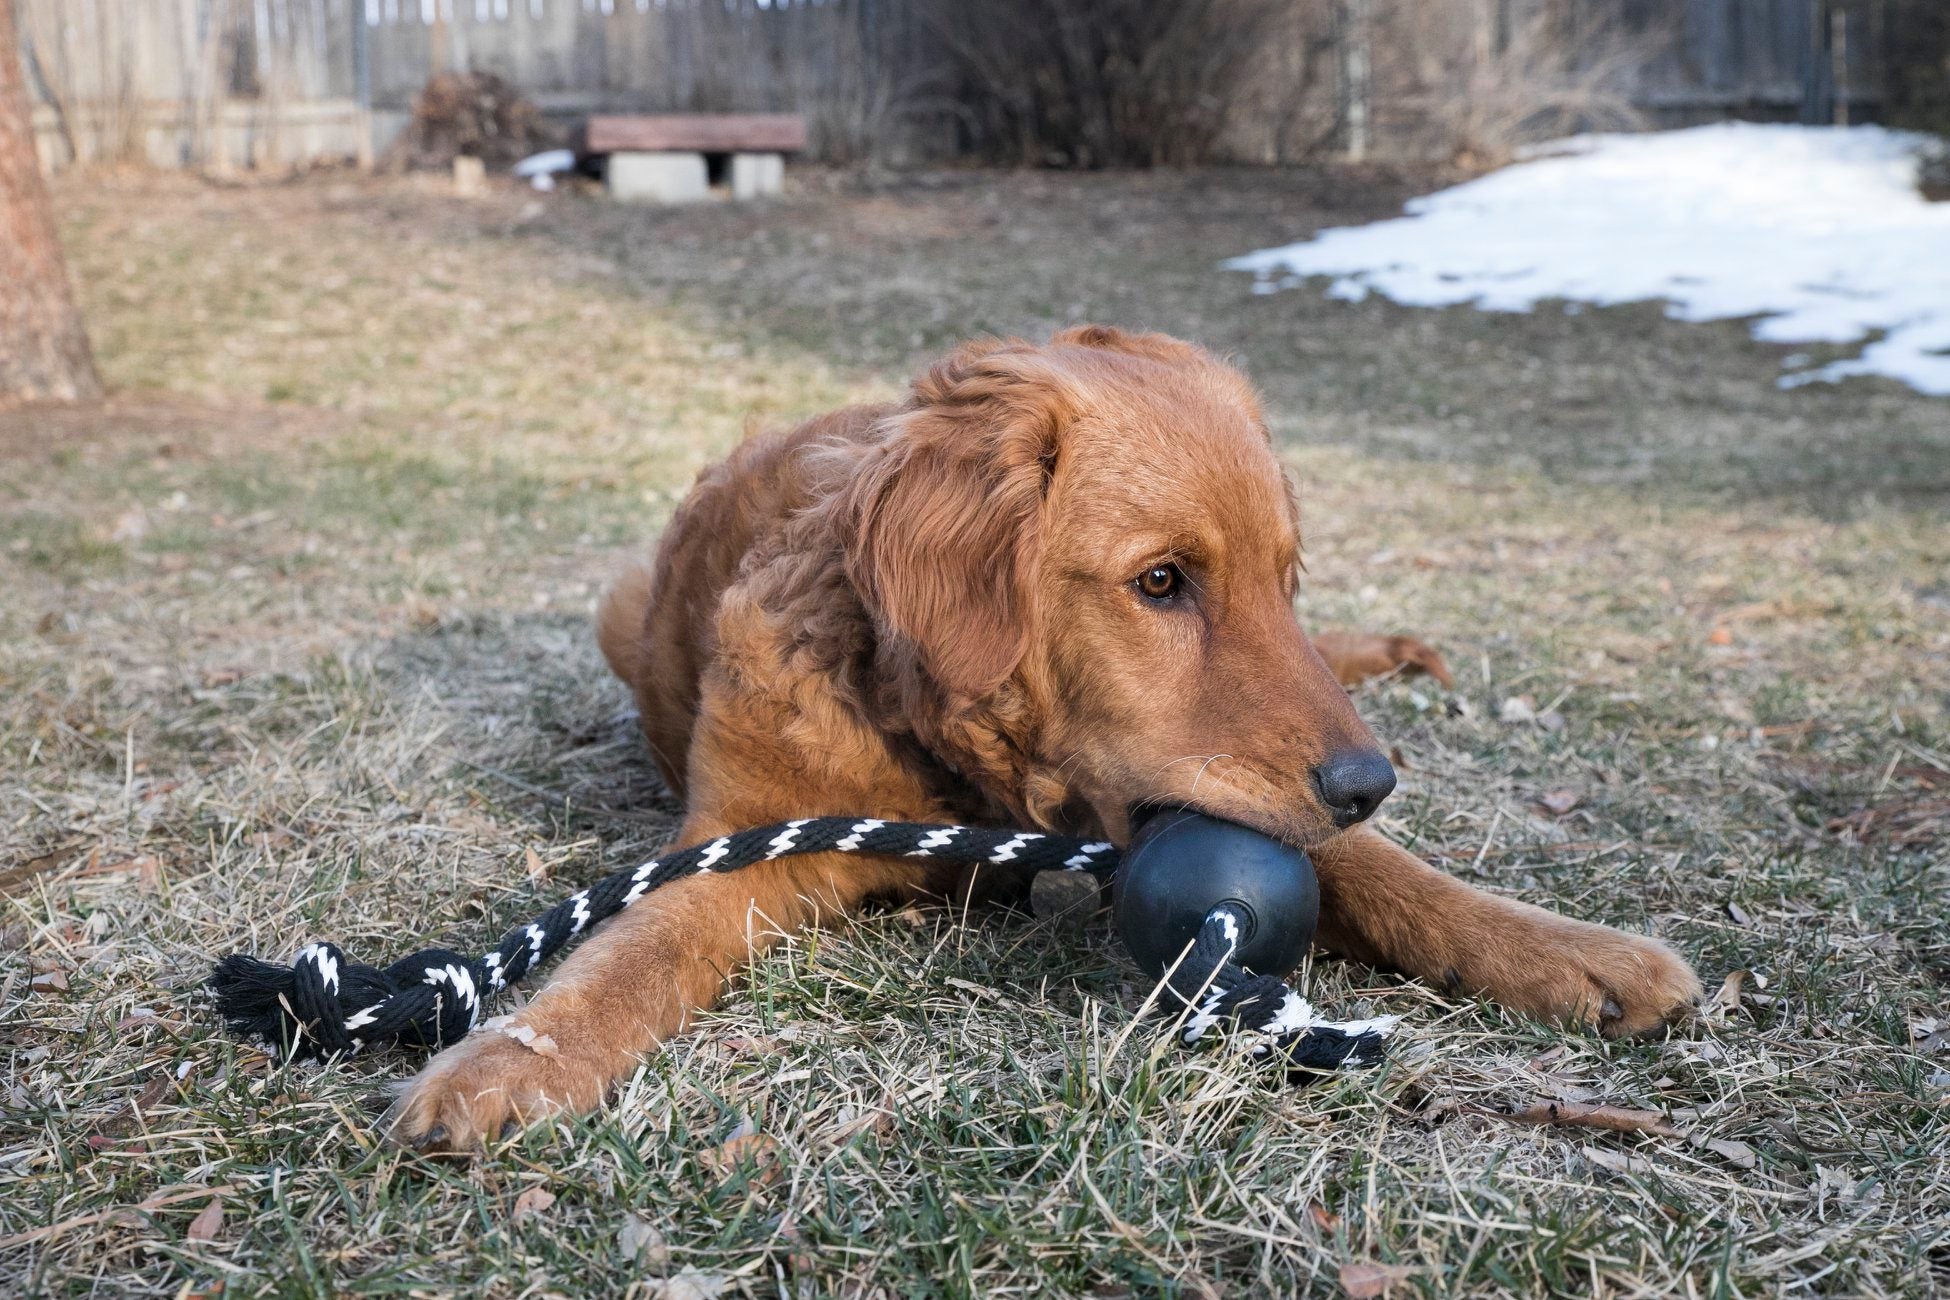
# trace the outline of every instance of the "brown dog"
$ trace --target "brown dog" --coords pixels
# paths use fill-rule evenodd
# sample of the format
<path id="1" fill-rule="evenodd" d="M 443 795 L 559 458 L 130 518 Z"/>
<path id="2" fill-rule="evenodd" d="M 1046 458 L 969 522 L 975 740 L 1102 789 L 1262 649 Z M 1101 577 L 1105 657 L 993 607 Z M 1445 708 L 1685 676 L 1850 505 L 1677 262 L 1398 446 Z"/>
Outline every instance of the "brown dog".
<path id="1" fill-rule="evenodd" d="M 1306 847 L 1322 880 L 1321 946 L 1494 999 L 1523 1012 L 1627 1034 L 1654 1028 L 1698 996 L 1694 972 L 1662 944 L 1480 892 L 1439 873 L 1361 825 L 1393 787 L 1394 774 L 1342 687 L 1379 672 L 1417 668 L 1448 681 L 1440 656 L 1411 638 L 1304 635 L 1294 615 L 1299 537 L 1295 503 L 1248 382 L 1204 351 L 1166 337 L 1081 327 L 1039 346 L 1009 340 L 969 344 L 932 368 L 900 405 L 852 408 L 747 442 L 701 478 L 664 536 L 652 573 L 632 572 L 608 597 L 599 620 L 602 651 L 639 701 L 643 727 L 670 787 L 687 801 L 684 845 L 752 825 L 825 814 L 1037 826 L 1122 840 L 1139 805 L 1189 805 Z M 399 1141 L 456 1151 L 553 1112 L 592 1109 L 640 1057 L 716 998 L 728 973 L 776 936 L 876 897 L 954 896 L 968 882 L 926 861 L 824 854 L 682 879 L 605 925 L 516 1017 L 443 1051 L 405 1091 L 392 1120 Z"/>

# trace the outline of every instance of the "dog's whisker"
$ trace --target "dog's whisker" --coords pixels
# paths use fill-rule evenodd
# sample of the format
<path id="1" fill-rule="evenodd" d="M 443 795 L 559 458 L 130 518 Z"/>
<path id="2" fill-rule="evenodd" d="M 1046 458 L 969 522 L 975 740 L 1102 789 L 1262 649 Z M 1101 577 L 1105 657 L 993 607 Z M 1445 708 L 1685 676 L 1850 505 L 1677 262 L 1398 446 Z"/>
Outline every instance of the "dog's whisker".
<path id="1" fill-rule="evenodd" d="M 1212 764 L 1224 758 L 1232 758 L 1231 754 L 1216 754 L 1209 757 L 1201 766 L 1199 772 L 1195 775 L 1188 798 L 1192 798 L 1196 796 L 1199 783 Z"/>

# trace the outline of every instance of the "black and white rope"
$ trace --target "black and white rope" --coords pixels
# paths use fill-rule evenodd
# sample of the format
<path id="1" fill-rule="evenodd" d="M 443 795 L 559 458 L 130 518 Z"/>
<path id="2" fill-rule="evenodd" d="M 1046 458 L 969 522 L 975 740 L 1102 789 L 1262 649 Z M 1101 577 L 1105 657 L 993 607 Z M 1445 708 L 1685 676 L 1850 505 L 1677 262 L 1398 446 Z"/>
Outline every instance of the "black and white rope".
<path id="1" fill-rule="evenodd" d="M 825 816 L 748 829 L 621 870 L 567 897 L 535 920 L 508 930 L 493 949 L 474 959 L 445 948 L 425 948 L 382 968 L 351 962 L 333 943 L 307 943 L 287 966 L 236 953 L 217 962 L 209 981 L 220 1013 L 233 1032 L 259 1039 L 292 1059 L 347 1055 L 378 1044 L 404 1043 L 436 1048 L 460 1039 L 482 1020 L 482 1003 L 551 958 L 574 938 L 675 879 L 699 872 L 729 872 L 764 861 L 821 851 L 932 858 L 964 865 L 989 864 L 1027 870 L 1086 871 L 1108 880 L 1119 857 L 1111 843 L 1005 829 Z M 1174 987 L 1199 990 L 1181 1029 L 1182 1042 L 1196 1044 L 1217 1026 L 1228 1023 L 1256 1036 L 1251 1052 L 1312 1071 L 1374 1061 L 1390 1021 L 1335 1023 L 1318 1018 L 1306 1002 L 1277 978 L 1254 975 L 1230 960 L 1239 921 L 1222 907 L 1214 910 L 1172 977 Z"/>
<path id="2" fill-rule="evenodd" d="M 1370 1064 L 1380 1059 L 1385 1036 L 1392 1030 L 1398 1018 L 1390 1016 L 1341 1023 L 1320 1017 L 1308 1001 L 1281 979 L 1270 975 L 1257 975 L 1231 960 L 1240 940 L 1244 919 L 1232 908 L 1222 904 L 1207 915 L 1197 938 L 1168 976 L 1168 987 L 1194 990 L 1180 1034 L 1181 1042 L 1191 1047 L 1222 1025 L 1251 1035 L 1248 1049 L 1255 1058 L 1278 1060 L 1296 1069 L 1325 1070 L 1345 1065 Z"/>

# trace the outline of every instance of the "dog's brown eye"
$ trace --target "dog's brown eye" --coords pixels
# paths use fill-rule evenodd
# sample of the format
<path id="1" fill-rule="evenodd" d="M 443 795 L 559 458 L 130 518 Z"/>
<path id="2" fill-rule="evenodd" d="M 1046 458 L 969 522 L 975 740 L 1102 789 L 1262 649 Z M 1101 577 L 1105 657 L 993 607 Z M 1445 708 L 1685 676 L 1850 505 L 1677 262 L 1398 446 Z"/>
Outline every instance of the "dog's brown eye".
<path id="1" fill-rule="evenodd" d="M 1160 601 L 1170 599 L 1178 593 L 1182 580 L 1182 574 L 1175 565 L 1158 565 L 1150 568 L 1140 575 L 1136 581 L 1140 592 L 1149 599 Z"/>

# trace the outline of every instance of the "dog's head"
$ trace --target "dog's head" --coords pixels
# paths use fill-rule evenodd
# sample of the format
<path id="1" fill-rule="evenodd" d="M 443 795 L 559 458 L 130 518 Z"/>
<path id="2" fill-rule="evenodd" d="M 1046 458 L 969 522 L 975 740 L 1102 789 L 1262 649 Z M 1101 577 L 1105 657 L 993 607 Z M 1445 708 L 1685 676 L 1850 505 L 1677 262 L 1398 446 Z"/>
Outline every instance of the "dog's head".
<path id="1" fill-rule="evenodd" d="M 1085 805 L 1106 833 L 1121 841 L 1138 809 L 1189 806 L 1307 846 L 1367 817 L 1394 786 L 1394 773 L 1298 623 L 1293 607 L 1299 570 L 1298 511 L 1248 382 L 1202 349 L 1165 337 L 1087 327 L 1062 332 L 1043 347 L 1011 340 L 969 344 L 933 368 L 887 425 L 841 501 L 849 573 L 889 644 L 912 665 L 904 700 L 922 737 L 977 780 L 1005 774 L 994 794 L 1044 825 Z"/>

